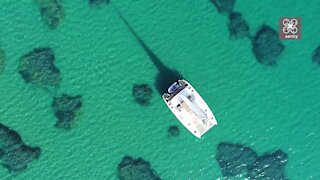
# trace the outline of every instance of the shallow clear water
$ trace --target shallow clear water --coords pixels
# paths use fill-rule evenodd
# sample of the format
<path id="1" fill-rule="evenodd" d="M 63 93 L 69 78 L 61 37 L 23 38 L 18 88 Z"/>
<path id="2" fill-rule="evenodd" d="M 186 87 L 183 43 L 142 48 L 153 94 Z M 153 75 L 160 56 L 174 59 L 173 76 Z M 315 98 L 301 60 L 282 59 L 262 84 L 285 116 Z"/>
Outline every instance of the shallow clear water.
<path id="1" fill-rule="evenodd" d="M 198 91 L 212 109 L 219 124 L 200 139 L 193 137 L 175 118 L 167 108 L 154 86 L 157 69 L 117 14 L 112 5 L 99 8 L 91 8 L 86 1 L 75 0 L 62 2 L 67 15 L 56 30 L 50 30 L 41 20 L 38 7 L 31 0 L 11 1 L 7 0 L 0 3 L 0 48 L 6 51 L 6 65 L 4 73 L 0 75 L 0 121 L 18 132 L 27 144 L 41 147 L 42 151 L 40 158 L 29 165 L 27 170 L 13 177 L 6 169 L 0 167 L 0 179 L 117 179 L 117 166 L 123 156 L 142 157 L 147 160 L 163 179 L 217 179 L 222 177 L 219 166 L 215 159 L 216 147 L 220 142 L 240 143 L 253 148 L 259 155 L 280 148 L 288 154 L 288 163 L 286 167 L 286 174 L 289 179 L 320 179 L 320 174 L 318 170 L 320 158 L 320 115 L 319 111 L 320 67 L 310 61 L 312 52 L 320 43 L 320 27 L 318 25 L 320 2 L 315 0 L 306 2 L 295 0 L 278 1 L 272 0 L 259 1 L 237 0 L 235 10 L 241 12 L 250 25 L 252 35 L 264 23 L 277 30 L 279 16 L 300 16 L 302 20 L 302 39 L 298 41 L 282 41 L 286 48 L 280 58 L 276 67 L 270 67 L 259 64 L 252 53 L 250 40 L 245 39 L 232 41 L 229 37 L 226 17 L 218 13 L 215 7 L 208 0 L 194 1 L 122 1 L 118 0 L 113 2 L 139 35 L 167 66 L 178 70 Z M 63 79 L 58 92 L 83 95 L 83 105 L 77 126 L 69 132 L 54 127 L 56 120 L 51 109 L 52 96 L 46 92 L 25 83 L 17 71 L 19 58 L 34 48 L 47 46 L 53 48 L 56 56 L 56 65 L 60 69 Z M 132 96 L 132 85 L 136 83 L 147 83 L 153 88 L 154 92 L 150 105 L 146 107 L 141 106 L 135 102 Z M 177 125 L 180 129 L 180 136 L 175 138 L 168 137 L 167 129 L 171 125 Z"/>

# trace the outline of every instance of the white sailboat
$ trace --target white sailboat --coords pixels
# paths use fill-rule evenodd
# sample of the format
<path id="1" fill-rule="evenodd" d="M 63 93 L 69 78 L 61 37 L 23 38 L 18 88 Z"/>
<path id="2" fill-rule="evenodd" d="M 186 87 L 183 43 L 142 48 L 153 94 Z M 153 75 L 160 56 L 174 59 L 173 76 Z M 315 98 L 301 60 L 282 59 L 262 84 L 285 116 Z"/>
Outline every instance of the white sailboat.
<path id="1" fill-rule="evenodd" d="M 212 112 L 206 103 L 196 90 L 185 80 L 179 80 L 173 83 L 168 89 L 168 92 L 162 95 L 163 99 L 169 108 L 179 121 L 194 135 L 199 138 L 210 129 L 217 124 L 217 122 Z"/>

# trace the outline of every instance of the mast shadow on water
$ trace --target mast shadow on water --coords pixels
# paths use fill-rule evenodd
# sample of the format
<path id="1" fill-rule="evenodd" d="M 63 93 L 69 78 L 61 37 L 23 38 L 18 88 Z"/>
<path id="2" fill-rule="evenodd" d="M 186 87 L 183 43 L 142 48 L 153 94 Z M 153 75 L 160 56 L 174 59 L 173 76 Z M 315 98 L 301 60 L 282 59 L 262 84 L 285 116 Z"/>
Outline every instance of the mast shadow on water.
<path id="1" fill-rule="evenodd" d="M 183 78 L 181 74 L 176 70 L 168 67 L 164 65 L 154 52 L 148 47 L 136 33 L 117 8 L 113 5 L 117 13 L 123 22 L 125 23 L 129 30 L 134 36 L 139 43 L 150 58 L 153 64 L 157 67 L 158 71 L 158 73 L 155 80 L 155 85 L 157 90 L 161 95 L 166 92 L 167 92 L 167 88 L 174 82 L 178 80 Z"/>

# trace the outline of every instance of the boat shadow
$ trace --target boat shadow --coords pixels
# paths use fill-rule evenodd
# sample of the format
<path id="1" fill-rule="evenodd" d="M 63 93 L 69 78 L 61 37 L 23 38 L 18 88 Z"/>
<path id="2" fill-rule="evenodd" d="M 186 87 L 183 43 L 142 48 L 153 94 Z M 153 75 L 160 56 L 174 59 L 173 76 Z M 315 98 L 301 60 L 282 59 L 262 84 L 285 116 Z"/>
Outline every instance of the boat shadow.
<path id="1" fill-rule="evenodd" d="M 122 15 L 118 9 L 114 6 L 115 9 L 120 18 L 125 24 L 141 46 L 148 55 L 153 64 L 155 65 L 158 71 L 158 72 L 155 78 L 155 86 L 159 94 L 161 95 L 166 92 L 167 92 L 167 89 L 171 84 L 180 79 L 183 79 L 183 77 L 177 70 L 169 68 L 170 67 L 165 66 L 155 53 L 146 45 L 144 41 L 140 38 L 127 21 Z"/>

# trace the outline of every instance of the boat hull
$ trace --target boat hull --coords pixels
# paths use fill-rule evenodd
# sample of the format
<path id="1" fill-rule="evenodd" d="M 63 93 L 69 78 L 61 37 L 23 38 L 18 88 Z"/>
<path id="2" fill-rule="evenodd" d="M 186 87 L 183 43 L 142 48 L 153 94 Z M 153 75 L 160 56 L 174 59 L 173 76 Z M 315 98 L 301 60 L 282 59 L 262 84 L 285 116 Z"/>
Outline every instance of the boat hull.
<path id="1" fill-rule="evenodd" d="M 211 110 L 203 99 L 200 95 L 187 81 L 183 80 L 179 80 L 178 83 L 182 85 L 179 91 L 172 95 L 166 93 L 162 96 L 164 101 L 168 107 L 171 111 L 176 117 L 185 127 L 187 129 L 194 135 L 199 138 L 214 126 L 218 124 L 215 117 Z"/>

